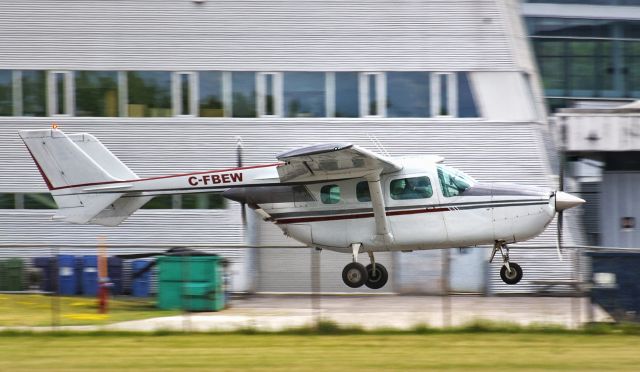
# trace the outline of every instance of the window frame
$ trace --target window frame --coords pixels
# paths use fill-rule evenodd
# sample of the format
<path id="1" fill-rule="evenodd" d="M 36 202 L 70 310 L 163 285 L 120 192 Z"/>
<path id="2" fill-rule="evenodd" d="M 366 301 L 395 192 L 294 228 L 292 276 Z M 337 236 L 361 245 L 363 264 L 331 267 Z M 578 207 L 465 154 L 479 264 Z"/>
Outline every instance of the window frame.
<path id="1" fill-rule="evenodd" d="M 173 116 L 180 117 L 194 117 L 198 116 L 198 109 L 199 111 L 197 96 L 198 98 L 198 76 L 197 72 L 189 71 L 175 71 L 172 76 L 172 106 Z M 189 96 L 188 107 L 190 112 L 186 114 L 182 112 L 182 98 L 183 93 L 182 84 L 182 80 L 183 76 L 187 76 Z"/>
<path id="2" fill-rule="evenodd" d="M 66 70 L 51 70 L 47 72 L 46 79 L 46 104 L 47 106 L 46 111 L 48 116 L 54 117 L 67 117 L 74 116 L 74 106 L 75 102 L 74 97 L 74 71 Z M 57 113 L 59 99 L 57 89 L 57 75 L 63 75 L 63 83 L 64 107 L 65 113 Z"/>
<path id="3" fill-rule="evenodd" d="M 359 101 L 360 117 L 371 118 L 382 118 L 386 117 L 386 83 L 385 72 L 360 72 L 359 87 Z M 377 111 L 375 115 L 370 114 L 369 85 L 369 77 L 374 76 L 376 87 L 375 98 L 376 96 L 376 107 Z"/>
<path id="4" fill-rule="evenodd" d="M 431 88 L 431 113 L 433 118 L 454 118 L 458 117 L 458 106 L 457 108 L 458 101 L 457 78 L 456 73 L 450 72 L 432 72 L 430 81 Z M 441 105 L 443 98 L 441 92 L 442 79 L 446 77 L 447 97 L 447 105 L 448 114 L 443 116 L 440 112 Z"/>
<path id="5" fill-rule="evenodd" d="M 256 72 L 256 113 L 257 117 L 283 117 L 283 72 Z M 272 76 L 273 114 L 266 114 L 266 105 L 267 101 L 266 99 L 269 92 L 266 92 L 267 84 L 266 76 Z"/>

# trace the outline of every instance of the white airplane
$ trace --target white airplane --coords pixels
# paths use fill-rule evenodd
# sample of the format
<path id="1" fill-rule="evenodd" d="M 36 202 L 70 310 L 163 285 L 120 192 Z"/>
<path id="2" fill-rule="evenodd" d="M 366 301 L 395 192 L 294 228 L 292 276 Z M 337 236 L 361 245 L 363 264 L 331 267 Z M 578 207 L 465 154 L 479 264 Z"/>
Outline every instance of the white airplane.
<path id="1" fill-rule="evenodd" d="M 444 158 L 432 155 L 397 157 L 382 156 L 348 143 L 320 144 L 287 151 L 277 155 L 278 163 L 148 178 L 139 178 L 92 135 L 86 133 L 68 134 L 54 128 L 45 130 L 22 130 L 20 134 L 59 208 L 53 219 L 82 224 L 117 225 L 155 196 L 180 193 L 220 192 L 229 199 L 247 204 L 265 220 L 273 222 L 287 235 L 311 247 L 352 254 L 352 261 L 343 269 L 342 278 L 347 286 L 355 288 L 363 285 L 375 289 L 383 287 L 388 279 L 388 271 L 374 259 L 374 252 L 423 250 L 493 244 L 490 262 L 499 251 L 503 260 L 500 275 L 506 284 L 517 284 L 522 278 L 522 268 L 509 260 L 508 244 L 528 240 L 542 233 L 558 212 L 582 204 L 584 200 L 566 193 L 543 188 L 503 183 L 481 183 L 460 171 L 442 164 Z M 367 267 L 356 261 L 360 252 L 368 253 L 371 263 Z"/>

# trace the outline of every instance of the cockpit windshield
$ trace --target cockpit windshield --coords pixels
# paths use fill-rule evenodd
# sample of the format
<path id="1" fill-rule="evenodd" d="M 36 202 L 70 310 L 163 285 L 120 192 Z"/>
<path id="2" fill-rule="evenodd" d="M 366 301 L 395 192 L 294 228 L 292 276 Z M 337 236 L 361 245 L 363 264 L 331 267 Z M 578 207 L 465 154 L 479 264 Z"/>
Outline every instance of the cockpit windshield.
<path id="1" fill-rule="evenodd" d="M 444 196 L 449 197 L 458 196 L 471 187 L 476 181 L 470 176 L 457 169 L 439 164 L 437 168 L 438 175 Z"/>

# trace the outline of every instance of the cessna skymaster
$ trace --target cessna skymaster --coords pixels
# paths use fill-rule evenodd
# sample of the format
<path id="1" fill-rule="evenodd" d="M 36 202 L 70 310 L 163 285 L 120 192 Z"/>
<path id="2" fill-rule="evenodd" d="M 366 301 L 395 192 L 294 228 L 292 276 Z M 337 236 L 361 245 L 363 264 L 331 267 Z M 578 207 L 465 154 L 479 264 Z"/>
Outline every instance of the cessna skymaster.
<path id="1" fill-rule="evenodd" d="M 517 284 L 524 273 L 519 265 L 509 260 L 508 244 L 531 239 L 542 233 L 557 213 L 581 204 L 584 200 L 564 192 L 544 188 L 503 183 L 483 183 L 443 163 L 443 157 L 430 155 L 395 157 L 384 156 L 349 143 L 321 144 L 294 149 L 277 155 L 278 163 L 147 178 L 140 178 L 94 137 L 88 133 L 66 134 L 55 128 L 44 130 L 22 130 L 20 134 L 59 208 L 53 219 L 82 224 L 118 225 L 155 196 L 180 193 L 220 192 L 224 197 L 250 206 L 265 220 L 273 222 L 287 235 L 309 246 L 352 254 L 352 261 L 345 266 L 341 277 L 347 286 L 355 288 L 363 285 L 375 289 L 383 287 L 389 278 L 385 266 L 375 262 L 374 252 L 405 251 L 462 247 L 492 244 L 491 262 L 498 251 L 502 255 L 501 278 L 506 284 Z M 358 254 L 367 252 L 371 263 L 365 266 L 357 261 Z"/>

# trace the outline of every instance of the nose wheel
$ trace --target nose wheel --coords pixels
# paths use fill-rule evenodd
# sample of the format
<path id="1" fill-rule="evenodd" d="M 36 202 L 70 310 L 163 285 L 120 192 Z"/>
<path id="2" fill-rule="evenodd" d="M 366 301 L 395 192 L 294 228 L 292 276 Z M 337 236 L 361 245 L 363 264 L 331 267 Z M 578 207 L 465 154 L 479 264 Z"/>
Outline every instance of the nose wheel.
<path id="1" fill-rule="evenodd" d="M 492 262 L 496 253 L 500 251 L 503 261 L 503 265 L 500 271 L 500 276 L 504 283 L 511 285 L 517 284 L 522 279 L 523 275 L 523 271 L 521 267 L 516 263 L 510 262 L 509 255 L 509 250 L 505 243 L 499 242 L 495 242 L 493 250 L 489 262 Z"/>

